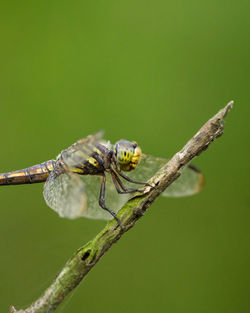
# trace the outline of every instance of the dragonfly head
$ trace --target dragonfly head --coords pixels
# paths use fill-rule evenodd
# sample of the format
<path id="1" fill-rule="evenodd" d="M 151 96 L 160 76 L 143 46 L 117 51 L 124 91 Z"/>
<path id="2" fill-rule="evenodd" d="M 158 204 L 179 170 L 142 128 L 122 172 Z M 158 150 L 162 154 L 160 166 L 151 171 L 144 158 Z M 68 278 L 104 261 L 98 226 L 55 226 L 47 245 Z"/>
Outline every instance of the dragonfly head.
<path id="1" fill-rule="evenodd" d="M 141 155 L 141 148 L 138 146 L 136 142 L 132 142 L 125 140 L 119 140 L 115 145 L 114 150 L 117 161 L 118 164 L 121 170 L 126 171 L 130 171 L 136 168 L 136 167 L 139 162 Z"/>

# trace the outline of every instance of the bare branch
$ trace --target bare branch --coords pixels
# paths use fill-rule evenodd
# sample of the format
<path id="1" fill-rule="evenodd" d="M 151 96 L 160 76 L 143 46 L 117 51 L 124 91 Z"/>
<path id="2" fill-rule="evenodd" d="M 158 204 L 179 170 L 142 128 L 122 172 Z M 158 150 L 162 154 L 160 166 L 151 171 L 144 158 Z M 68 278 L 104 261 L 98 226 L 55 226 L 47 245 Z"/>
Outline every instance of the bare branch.
<path id="1" fill-rule="evenodd" d="M 178 152 L 174 155 L 172 159 L 151 178 L 149 182 L 153 187 L 147 187 L 144 192 L 135 194 L 133 198 L 129 200 L 119 212 L 118 216 L 124 229 L 118 228 L 115 220 L 110 221 L 102 231 L 91 241 L 77 251 L 66 264 L 58 275 L 41 297 L 24 310 L 17 310 L 13 307 L 9 308 L 11 313 L 44 313 L 53 312 L 64 299 L 70 291 L 76 287 L 87 274 L 95 265 L 104 253 L 128 230 L 133 227 L 137 220 L 142 217 L 144 213 L 151 205 L 156 198 L 171 184 L 181 175 L 182 168 L 186 165 L 196 156 L 206 150 L 210 143 L 215 139 L 223 134 L 224 124 L 224 118 L 232 107 L 234 101 L 231 101 L 204 125 L 193 138 L 189 140 L 185 146 Z"/>

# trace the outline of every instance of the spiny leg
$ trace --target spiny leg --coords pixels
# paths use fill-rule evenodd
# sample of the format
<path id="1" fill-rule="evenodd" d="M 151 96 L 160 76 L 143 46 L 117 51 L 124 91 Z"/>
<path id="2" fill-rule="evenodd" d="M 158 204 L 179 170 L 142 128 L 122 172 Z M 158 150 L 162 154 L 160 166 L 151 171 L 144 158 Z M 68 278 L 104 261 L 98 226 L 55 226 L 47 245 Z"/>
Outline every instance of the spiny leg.
<path id="1" fill-rule="evenodd" d="M 103 174 L 103 178 L 102 180 L 100 192 L 99 199 L 99 204 L 101 207 L 102 208 L 110 213 L 116 220 L 121 229 L 123 228 L 119 219 L 116 215 L 115 212 L 114 212 L 106 206 L 105 201 L 105 190 L 106 182 L 106 178 L 105 174 Z"/>
<path id="2" fill-rule="evenodd" d="M 112 170 L 111 172 L 111 176 L 116 189 L 119 194 L 124 194 L 136 192 L 140 192 L 142 190 L 134 189 L 127 189 L 123 184 L 116 173 Z"/>
<path id="3" fill-rule="evenodd" d="M 117 162 L 114 156 L 113 155 L 112 163 L 116 171 L 121 177 L 130 182 L 136 184 L 138 184 L 152 187 L 149 183 L 145 182 L 140 182 L 136 181 L 125 175 L 124 175 L 118 167 L 117 164 Z"/>

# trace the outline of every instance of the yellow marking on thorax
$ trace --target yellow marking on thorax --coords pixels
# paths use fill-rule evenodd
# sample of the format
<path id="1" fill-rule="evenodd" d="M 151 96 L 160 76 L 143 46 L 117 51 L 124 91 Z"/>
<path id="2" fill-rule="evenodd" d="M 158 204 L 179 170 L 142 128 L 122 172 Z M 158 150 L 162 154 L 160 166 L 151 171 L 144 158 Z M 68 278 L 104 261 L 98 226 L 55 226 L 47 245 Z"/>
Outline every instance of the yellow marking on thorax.
<path id="1" fill-rule="evenodd" d="M 84 173 L 84 169 L 80 168 L 71 168 L 71 170 L 73 173 L 82 174 Z"/>
<path id="2" fill-rule="evenodd" d="M 92 157 L 89 157 L 87 160 L 90 164 L 96 167 L 98 167 L 98 163 L 96 159 Z"/>
<path id="3" fill-rule="evenodd" d="M 92 150 L 95 152 L 99 155 L 102 155 L 102 152 L 96 147 Z"/>

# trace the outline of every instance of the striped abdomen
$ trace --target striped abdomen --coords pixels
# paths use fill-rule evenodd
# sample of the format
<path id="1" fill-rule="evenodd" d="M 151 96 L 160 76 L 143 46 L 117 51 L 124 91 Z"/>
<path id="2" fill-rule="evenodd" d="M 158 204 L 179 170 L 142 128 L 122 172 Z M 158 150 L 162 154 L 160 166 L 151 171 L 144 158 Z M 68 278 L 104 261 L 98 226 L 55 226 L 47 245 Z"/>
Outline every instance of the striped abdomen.
<path id="1" fill-rule="evenodd" d="M 24 169 L 10 172 L 6 173 L 0 173 L 0 185 L 11 185 L 35 183 L 44 182 L 48 177 L 50 173 L 53 170 L 55 163 L 54 159 L 40 164 Z"/>

